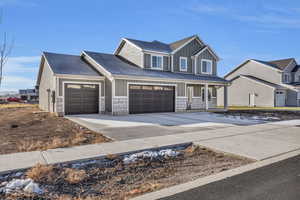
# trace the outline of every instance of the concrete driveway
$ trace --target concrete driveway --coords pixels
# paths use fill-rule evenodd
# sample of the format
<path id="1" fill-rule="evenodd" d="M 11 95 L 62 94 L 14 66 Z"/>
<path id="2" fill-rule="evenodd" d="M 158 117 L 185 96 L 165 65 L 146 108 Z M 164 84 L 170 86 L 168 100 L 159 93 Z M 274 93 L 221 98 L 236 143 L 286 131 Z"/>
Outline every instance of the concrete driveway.
<path id="1" fill-rule="evenodd" d="M 244 126 L 262 123 L 262 121 L 248 119 L 244 119 L 237 117 L 227 117 L 221 114 L 202 112 L 196 112 L 192 113 L 166 113 L 144 114 L 140 114 L 121 116 L 115 116 L 94 114 L 66 116 L 67 118 L 90 129 L 103 134 L 116 140 L 125 140 L 141 138 L 160 136 L 178 134 L 190 132 L 213 130 L 233 126 Z"/>

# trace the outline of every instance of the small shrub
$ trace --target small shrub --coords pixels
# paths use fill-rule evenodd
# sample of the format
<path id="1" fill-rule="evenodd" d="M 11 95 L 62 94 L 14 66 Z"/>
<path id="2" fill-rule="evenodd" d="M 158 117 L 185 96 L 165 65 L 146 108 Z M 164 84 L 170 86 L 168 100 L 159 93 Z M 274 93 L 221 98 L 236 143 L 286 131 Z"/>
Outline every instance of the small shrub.
<path id="1" fill-rule="evenodd" d="M 72 184 L 76 184 L 82 182 L 87 176 L 86 172 L 83 170 L 79 170 L 68 168 L 66 169 L 65 170 L 65 179 L 68 183 Z"/>
<path id="2" fill-rule="evenodd" d="M 27 176 L 33 180 L 37 182 L 52 182 L 54 181 L 54 177 L 56 177 L 55 173 L 54 172 L 54 167 L 51 165 L 47 165 L 37 164 L 37 165 L 33 167 L 29 170 L 26 173 Z"/>

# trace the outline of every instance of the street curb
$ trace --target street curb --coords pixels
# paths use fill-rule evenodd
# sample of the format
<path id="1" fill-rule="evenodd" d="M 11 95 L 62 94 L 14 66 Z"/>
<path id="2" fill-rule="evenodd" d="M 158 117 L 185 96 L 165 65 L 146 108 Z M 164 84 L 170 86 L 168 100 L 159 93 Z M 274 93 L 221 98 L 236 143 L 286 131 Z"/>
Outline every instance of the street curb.
<path id="1" fill-rule="evenodd" d="M 163 189 L 133 198 L 131 199 L 136 200 L 154 200 L 174 195 L 178 193 L 179 193 L 190 190 L 194 188 L 218 181 L 237 175 L 247 172 L 278 162 L 295 156 L 300 155 L 300 150 L 297 150 L 280 156 L 260 161 L 243 166 L 233 169 L 227 171 L 221 172 L 217 174 L 204 177 L 189 182 Z"/>

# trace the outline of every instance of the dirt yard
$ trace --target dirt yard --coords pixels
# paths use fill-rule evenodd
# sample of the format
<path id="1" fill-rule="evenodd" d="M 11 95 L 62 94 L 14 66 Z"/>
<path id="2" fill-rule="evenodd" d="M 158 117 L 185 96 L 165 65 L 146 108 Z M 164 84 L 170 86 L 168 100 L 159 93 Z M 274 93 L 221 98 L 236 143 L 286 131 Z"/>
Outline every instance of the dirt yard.
<path id="1" fill-rule="evenodd" d="M 237 116 L 241 118 L 258 119 L 269 121 L 276 121 L 287 120 L 300 119 L 300 111 L 282 111 L 278 110 L 274 111 L 252 110 L 230 110 L 226 112 L 218 112 L 216 113 L 223 114 L 226 116 Z"/>
<path id="2" fill-rule="evenodd" d="M 65 147 L 88 144 L 107 142 L 111 140 L 98 133 L 96 133 L 80 126 L 64 118 L 58 117 L 48 113 L 40 111 L 36 106 L 24 106 L 22 107 L 0 107 L 0 154 L 4 154 L 27 151 L 42 150 L 53 148 Z"/>
<path id="3" fill-rule="evenodd" d="M 26 200 L 32 199 L 37 200 L 78 200 L 119 199 L 123 200 L 149 192 L 182 183 L 230 169 L 235 168 L 253 162 L 247 159 L 221 153 L 217 153 L 205 148 L 193 145 L 181 149 L 171 150 L 177 153 L 176 156 L 152 157 L 143 158 L 143 159 L 128 163 L 124 161 L 125 156 L 110 155 L 101 160 L 86 161 L 83 163 L 52 165 L 48 166 L 38 165 L 22 173 L 15 173 L 0 177 L 0 199 L 13 200 L 19 199 Z M 4 187 L 9 188 L 10 182 L 13 178 L 24 179 L 28 178 L 38 185 L 35 189 L 43 192 L 37 193 L 30 193 L 25 189 L 10 190 L 7 193 Z M 152 152 L 148 153 L 144 155 L 150 156 Z"/>

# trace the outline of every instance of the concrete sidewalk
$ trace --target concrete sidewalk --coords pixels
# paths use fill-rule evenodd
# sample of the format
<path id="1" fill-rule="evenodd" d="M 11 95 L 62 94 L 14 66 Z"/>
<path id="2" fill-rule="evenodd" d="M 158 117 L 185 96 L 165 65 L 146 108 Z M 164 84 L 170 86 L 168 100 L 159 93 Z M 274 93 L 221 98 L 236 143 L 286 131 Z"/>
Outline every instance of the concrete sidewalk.
<path id="1" fill-rule="evenodd" d="M 255 125 L 242 127 L 238 126 L 212 130 L 180 134 L 152 137 L 107 143 L 89 145 L 67 148 L 55 149 L 39 152 L 40 151 L 0 155 L 0 173 L 5 171 L 26 168 L 33 166 L 38 163 L 49 164 L 94 158 L 108 154 L 119 154 L 121 153 L 135 151 L 185 143 L 192 142 L 214 149 L 258 160 L 262 160 L 300 149 L 300 127 L 295 126 L 300 124 L 299 120 L 289 123 L 272 123 Z"/>

